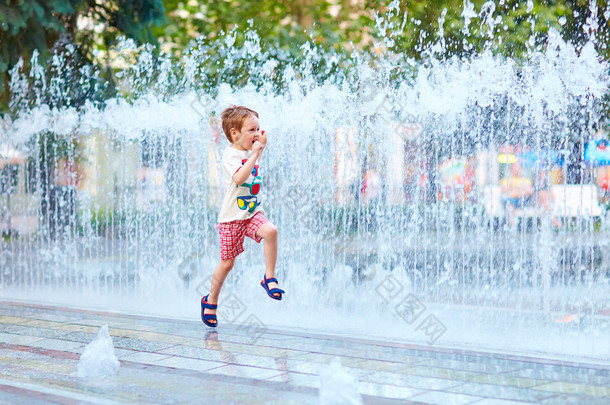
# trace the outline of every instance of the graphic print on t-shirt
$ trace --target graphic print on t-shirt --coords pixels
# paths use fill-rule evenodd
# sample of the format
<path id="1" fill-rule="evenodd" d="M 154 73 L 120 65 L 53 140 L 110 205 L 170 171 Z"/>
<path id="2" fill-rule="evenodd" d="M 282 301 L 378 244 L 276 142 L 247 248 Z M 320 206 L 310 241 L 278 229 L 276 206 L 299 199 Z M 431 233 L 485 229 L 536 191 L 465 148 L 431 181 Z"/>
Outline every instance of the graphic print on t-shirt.
<path id="1" fill-rule="evenodd" d="M 246 196 L 237 197 L 237 205 L 239 209 L 243 210 L 247 210 L 252 213 L 260 203 L 257 196 L 259 194 L 261 187 L 261 177 L 258 175 L 259 167 L 260 166 L 256 165 L 253 168 L 252 173 L 253 179 L 251 183 L 245 182 L 241 185 L 244 187 L 248 187 L 250 195 Z M 248 161 L 245 159 L 242 160 L 242 166 Z"/>

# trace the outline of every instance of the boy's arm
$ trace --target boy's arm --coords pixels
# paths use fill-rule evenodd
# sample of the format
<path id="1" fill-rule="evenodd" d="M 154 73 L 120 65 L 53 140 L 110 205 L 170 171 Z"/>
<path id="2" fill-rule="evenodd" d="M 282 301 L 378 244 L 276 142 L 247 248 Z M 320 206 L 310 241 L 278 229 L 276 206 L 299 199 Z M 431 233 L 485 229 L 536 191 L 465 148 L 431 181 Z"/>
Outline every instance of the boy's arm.
<path id="1" fill-rule="evenodd" d="M 242 185 L 246 181 L 250 175 L 256 163 L 262 152 L 263 146 L 260 142 L 255 142 L 252 148 L 253 153 L 243 165 L 233 174 L 232 178 L 234 182 L 238 185 Z"/>

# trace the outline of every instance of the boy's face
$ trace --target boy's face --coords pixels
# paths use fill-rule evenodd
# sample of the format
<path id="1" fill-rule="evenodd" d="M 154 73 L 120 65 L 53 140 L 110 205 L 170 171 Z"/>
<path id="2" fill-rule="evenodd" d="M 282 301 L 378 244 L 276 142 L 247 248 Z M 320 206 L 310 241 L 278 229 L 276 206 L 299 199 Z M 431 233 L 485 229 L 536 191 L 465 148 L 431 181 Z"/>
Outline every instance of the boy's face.
<path id="1" fill-rule="evenodd" d="M 255 141 L 257 141 L 260 133 L 260 129 L 259 120 L 256 116 L 249 116 L 244 122 L 244 123 L 240 131 L 234 128 L 231 129 L 231 134 L 233 141 L 232 146 L 239 150 L 251 150 L 253 145 Z"/>

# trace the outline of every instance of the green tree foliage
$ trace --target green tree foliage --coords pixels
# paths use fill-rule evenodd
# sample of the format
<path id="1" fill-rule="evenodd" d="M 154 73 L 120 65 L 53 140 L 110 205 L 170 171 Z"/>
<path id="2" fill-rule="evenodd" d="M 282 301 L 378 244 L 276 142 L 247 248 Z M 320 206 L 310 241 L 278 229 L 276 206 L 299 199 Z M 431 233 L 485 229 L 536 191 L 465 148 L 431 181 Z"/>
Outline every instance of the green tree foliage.
<path id="1" fill-rule="evenodd" d="M 301 45 L 312 37 L 320 44 L 337 49 L 349 46 L 350 41 L 358 44 L 365 43 L 373 21 L 375 10 L 384 10 L 384 2 L 379 0 L 365 0 L 354 2 L 347 0 L 334 1 L 306 0 L 269 1 L 207 0 L 202 1 L 192 0 L 165 0 L 168 23 L 154 31 L 163 43 L 167 44 L 167 49 L 179 54 L 191 41 L 202 36 L 208 41 L 212 41 L 224 32 L 237 28 L 242 30 L 251 25 L 266 42 L 276 45 L 283 49 Z"/>
<path id="2" fill-rule="evenodd" d="M 574 43 L 581 46 L 593 36 L 596 36 L 596 48 L 598 52 L 605 60 L 610 61 L 610 3 L 606 0 L 597 0 L 593 1 L 587 0 L 568 0 L 566 3 L 570 11 L 571 11 L 564 27 L 564 37 L 568 38 Z"/>
<path id="3" fill-rule="evenodd" d="M 355 76 L 350 68 L 353 57 L 369 59 L 372 65 L 383 60 L 392 60 L 397 67 L 392 74 L 394 79 L 408 79 L 417 70 L 416 65 L 432 56 L 439 58 L 465 58 L 487 51 L 520 60 L 535 50 L 545 50 L 550 29 L 560 32 L 564 39 L 582 47 L 591 36 L 592 29 L 596 32 L 598 53 L 607 57 L 609 11 L 602 10 L 604 0 L 598 0 L 598 10 L 593 12 L 587 0 L 558 1 L 554 0 L 406 0 L 398 1 L 361 0 L 251 1 L 165 0 L 167 23 L 154 29 L 164 51 L 180 60 L 191 56 L 198 61 L 197 83 L 202 83 L 202 90 L 209 93 L 220 83 L 227 83 L 238 87 L 250 83 L 259 85 L 272 79 L 276 92 L 285 87 L 283 74 L 272 74 L 262 80 L 257 76 L 266 61 L 275 63 L 274 72 L 282 72 L 287 65 L 294 68 L 298 77 L 302 69 L 309 69 L 320 80 Z M 260 52 L 253 58 L 242 50 L 250 31 L 255 32 Z M 309 67 L 301 66 L 308 52 Z M 597 26 L 591 23 L 592 13 L 596 15 Z M 393 56 L 378 58 L 388 50 Z M 319 48 L 312 53 L 307 43 Z M 359 50 L 359 56 L 353 53 L 354 49 Z"/>
<path id="4" fill-rule="evenodd" d="M 543 0 L 508 0 L 492 2 L 481 0 L 438 0 L 433 2 L 405 1 L 402 9 L 410 16 L 404 33 L 397 43 L 397 48 L 408 53 L 414 58 L 418 58 L 438 42 L 441 23 L 445 40 L 443 49 L 435 49 L 445 56 L 466 56 L 475 52 L 479 53 L 487 49 L 495 53 L 518 58 L 522 57 L 534 49 L 542 49 L 546 44 L 549 29 L 553 29 L 561 33 L 565 40 L 581 46 L 591 38 L 592 28 L 590 19 L 595 22 L 598 52 L 608 58 L 606 50 L 609 37 L 608 14 L 604 17 L 605 0 L 597 0 L 598 5 L 595 17 L 591 17 L 592 11 L 588 0 L 563 1 Z"/>
<path id="5" fill-rule="evenodd" d="M 455 55 L 464 57 L 487 50 L 508 56 L 519 58 L 544 40 L 549 28 L 561 29 L 558 18 L 567 14 L 567 8 L 561 4 L 550 4 L 545 0 L 524 1 L 520 0 L 507 0 L 493 3 L 483 0 L 439 0 L 432 2 L 411 1 L 403 2 L 401 11 L 408 16 L 403 33 L 397 39 L 393 49 L 406 54 L 415 59 L 430 54 L 435 54 L 440 57 L 449 57 Z"/>
<path id="6" fill-rule="evenodd" d="M 597 0 L 597 8 L 593 10 L 589 0 L 499 0 L 494 2 L 485 0 L 410 0 L 396 1 L 398 12 L 390 13 L 392 25 L 375 26 L 375 15 L 389 12 L 388 2 L 376 0 L 351 1 L 347 0 L 263 1 L 165 0 L 168 22 L 154 31 L 167 50 L 179 56 L 192 40 L 203 37 L 207 43 L 236 27 L 243 30 L 251 24 L 265 43 L 273 43 L 284 49 L 302 45 L 311 38 L 323 47 L 351 51 L 351 43 L 360 50 L 375 50 L 375 37 L 388 36 L 393 29 L 401 31 L 391 42 L 391 49 L 417 59 L 431 52 L 439 53 L 443 56 L 464 56 L 489 49 L 494 52 L 518 58 L 537 47 L 544 46 L 549 28 L 561 32 L 566 40 L 582 45 L 590 36 L 592 28 L 597 31 L 599 52 L 607 57 L 610 9 L 605 0 Z M 593 19 L 596 25 L 592 27 L 590 19 L 592 13 L 597 13 Z"/>
<path id="7" fill-rule="evenodd" d="M 544 49 L 549 29 L 556 29 L 568 40 L 580 47 L 594 34 L 597 39 L 597 50 L 604 58 L 609 59 L 608 49 L 610 9 L 605 0 L 597 0 L 597 7 L 589 0 L 406 0 L 389 2 L 385 0 L 295 0 L 277 1 L 197 0 L 86 0 L 18 1 L 4 0 L 0 7 L 0 73 L 6 85 L 6 71 L 22 56 L 27 61 L 35 48 L 40 51 L 42 61 L 48 59 L 49 51 L 63 33 L 67 41 L 78 45 L 72 58 L 78 69 L 92 61 L 95 51 L 101 51 L 95 61 L 106 76 L 106 84 L 95 88 L 108 88 L 114 85 L 110 66 L 115 58 L 109 50 L 119 35 L 124 34 L 141 43 L 160 44 L 162 50 L 181 61 L 190 55 L 204 55 L 197 61 L 205 61 L 198 68 L 207 85 L 212 89 L 220 82 L 242 85 L 252 79 L 251 62 L 237 57 L 231 69 L 224 66 L 225 59 L 246 40 L 248 29 L 257 33 L 261 52 L 256 58 L 259 62 L 270 60 L 277 64 L 276 72 L 289 64 L 298 65 L 309 48 L 305 44 L 312 43 L 328 52 L 316 60 L 310 68 L 323 77 L 343 74 L 355 49 L 374 60 L 376 55 L 390 49 L 396 57 L 419 61 L 431 55 L 445 58 L 455 56 L 462 58 L 488 50 L 495 53 L 517 58 L 526 57 L 532 49 Z M 73 102 L 90 98 L 90 94 L 86 93 L 72 98 Z M 155 53 L 153 66 L 164 63 Z M 180 75 L 180 63 L 175 63 L 177 82 Z M 328 62 L 335 56 L 335 62 Z"/>
<path id="8" fill-rule="evenodd" d="M 35 49 L 40 53 L 40 62 L 44 64 L 52 52 L 55 44 L 63 36 L 63 43 L 69 42 L 77 44 L 76 52 L 80 55 L 77 59 L 90 59 L 92 50 L 101 46 L 108 46 L 120 35 L 125 35 L 141 43 L 148 42 L 156 43 L 155 37 L 151 32 L 152 25 L 164 22 L 164 9 L 162 0 L 19 0 L 0 0 L 0 105 L 6 106 L 8 102 L 8 70 L 22 58 L 28 63 Z"/>

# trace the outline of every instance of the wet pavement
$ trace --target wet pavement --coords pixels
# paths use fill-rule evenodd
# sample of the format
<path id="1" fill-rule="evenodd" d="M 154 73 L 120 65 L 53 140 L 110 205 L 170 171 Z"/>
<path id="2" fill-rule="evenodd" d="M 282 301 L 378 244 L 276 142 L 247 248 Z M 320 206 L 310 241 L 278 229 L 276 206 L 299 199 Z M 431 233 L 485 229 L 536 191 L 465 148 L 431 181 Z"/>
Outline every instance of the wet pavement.
<path id="1" fill-rule="evenodd" d="M 475 404 L 479 405 L 556 404 L 610 404 L 610 363 L 562 360 L 397 343 L 319 334 L 305 331 L 261 329 L 251 326 L 222 324 L 216 329 L 209 329 L 198 320 L 188 321 L 0 301 L 0 403 L 50 404 L 113 403 L 319 404 L 320 372 L 337 356 L 346 371 L 358 380 L 357 387 L 365 404 Z M 120 366 L 118 374 L 113 377 L 83 379 L 76 375 L 78 360 L 86 344 L 94 340 L 102 325 L 108 325 Z"/>

